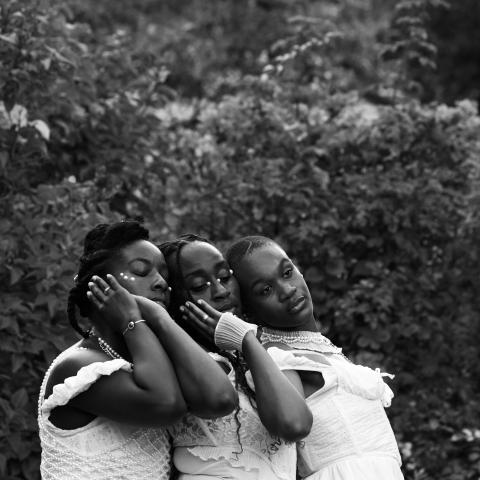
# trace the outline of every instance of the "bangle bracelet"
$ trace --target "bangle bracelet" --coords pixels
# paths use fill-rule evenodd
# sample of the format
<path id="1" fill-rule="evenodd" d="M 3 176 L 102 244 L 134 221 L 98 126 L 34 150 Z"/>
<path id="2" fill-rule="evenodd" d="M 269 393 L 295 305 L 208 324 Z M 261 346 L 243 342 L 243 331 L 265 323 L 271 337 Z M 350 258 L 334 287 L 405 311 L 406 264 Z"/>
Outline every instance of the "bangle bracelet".
<path id="1" fill-rule="evenodd" d="M 130 321 L 127 325 L 127 326 L 123 332 L 123 336 L 124 335 L 130 330 L 132 330 L 134 329 L 136 324 L 143 322 L 146 322 L 146 320 L 142 319 L 135 321 Z"/>

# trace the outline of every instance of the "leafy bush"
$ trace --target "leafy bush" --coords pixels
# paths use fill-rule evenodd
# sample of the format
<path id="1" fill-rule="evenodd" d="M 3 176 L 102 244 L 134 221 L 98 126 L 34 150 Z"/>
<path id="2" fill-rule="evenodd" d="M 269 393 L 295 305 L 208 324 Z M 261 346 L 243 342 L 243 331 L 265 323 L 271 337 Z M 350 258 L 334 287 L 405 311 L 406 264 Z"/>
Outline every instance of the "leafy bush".
<path id="1" fill-rule="evenodd" d="M 0 204 L 1 284 L 1 316 L 0 407 L 6 419 L 0 430 L 0 476 L 13 479 L 38 478 L 39 448 L 35 414 L 38 389 L 46 367 L 59 350 L 74 340 L 63 311 L 85 231 L 98 222 L 129 216 L 143 216 L 158 240 L 188 231 L 203 233 L 222 245 L 243 234 L 262 233 L 278 239 L 303 267 L 323 329 L 356 360 L 397 374 L 393 387 L 398 395 L 389 413 L 402 450 L 406 479 L 477 479 L 480 468 L 477 395 L 479 326 L 475 321 L 480 310 L 476 290 L 479 260 L 475 242 L 478 230 L 479 119 L 474 102 L 463 100 L 450 107 L 440 104 L 422 104 L 409 96 L 408 77 L 393 95 L 363 97 L 366 79 L 376 80 L 378 91 L 388 92 L 378 71 L 357 76 L 360 64 L 377 65 L 366 53 L 380 51 L 380 45 L 367 45 L 365 30 L 361 30 L 362 46 L 354 45 L 353 35 L 297 15 L 290 23 L 284 13 L 295 14 L 281 2 L 248 2 L 241 15 L 269 22 L 269 12 L 282 19 L 267 37 L 274 45 L 258 45 L 244 33 L 256 34 L 257 24 L 238 25 L 227 1 L 223 6 L 223 30 L 209 24 L 200 4 L 166 2 L 163 10 L 146 0 L 129 9 L 119 9 L 115 2 L 30 2 L 16 0 L 1 8 L 0 53 Z M 158 20 L 163 11 L 184 26 L 183 8 L 186 4 L 197 28 L 163 33 L 149 19 Z M 335 8 L 326 1 L 322 11 L 352 27 L 362 15 L 356 6 L 355 19 L 348 18 L 349 2 Z M 207 55 L 212 31 L 218 33 L 218 63 Z M 226 26 L 237 26 L 236 37 L 246 42 L 229 58 L 233 43 Z M 202 98 L 193 98 L 188 78 L 197 86 Z M 180 83 L 180 96 L 170 85 Z M 350 46 L 345 53 L 337 45 Z"/>

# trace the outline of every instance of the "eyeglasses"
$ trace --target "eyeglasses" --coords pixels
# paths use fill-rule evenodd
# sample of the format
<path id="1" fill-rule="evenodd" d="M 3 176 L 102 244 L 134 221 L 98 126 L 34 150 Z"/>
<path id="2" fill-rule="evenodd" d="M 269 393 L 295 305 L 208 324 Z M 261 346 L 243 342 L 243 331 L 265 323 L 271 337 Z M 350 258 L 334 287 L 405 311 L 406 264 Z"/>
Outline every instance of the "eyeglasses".
<path id="1" fill-rule="evenodd" d="M 226 284 L 232 279 L 233 275 L 233 271 L 232 269 L 228 269 L 225 273 L 225 274 L 215 278 L 215 281 L 222 285 Z M 205 291 L 210 288 L 211 288 L 213 282 L 209 281 L 204 282 L 204 283 L 190 287 L 189 290 L 196 293 L 200 293 Z"/>

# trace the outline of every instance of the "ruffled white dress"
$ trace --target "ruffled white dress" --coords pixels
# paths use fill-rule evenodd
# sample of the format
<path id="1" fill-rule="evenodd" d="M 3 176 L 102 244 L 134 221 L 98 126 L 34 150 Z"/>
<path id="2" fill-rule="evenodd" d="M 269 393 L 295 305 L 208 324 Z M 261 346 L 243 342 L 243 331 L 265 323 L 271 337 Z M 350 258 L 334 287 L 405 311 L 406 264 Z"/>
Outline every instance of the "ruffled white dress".
<path id="1" fill-rule="evenodd" d="M 247 397 L 242 391 L 238 391 L 240 409 L 237 417 L 240 423 L 239 430 L 235 411 L 225 417 L 214 419 L 202 419 L 187 413 L 184 419 L 168 429 L 173 439 L 174 448 L 173 462 L 180 473 L 179 480 L 210 480 L 217 479 L 240 480 L 295 480 L 296 472 L 296 451 L 295 444 L 287 443 L 269 434 L 261 422 L 257 413 Z M 225 362 L 229 369 L 229 378 L 235 386 L 235 374 L 231 365 L 225 358 L 215 354 L 211 354 L 215 360 Z M 250 386 L 254 388 L 251 377 L 247 371 L 247 380 Z M 240 445 L 237 431 L 240 438 Z"/>
<path id="2" fill-rule="evenodd" d="M 41 455 L 41 475 L 43 480 L 134 480 L 168 480 L 170 475 L 170 444 L 167 432 L 162 428 L 141 428 L 113 421 L 99 416 L 85 426 L 70 430 L 64 430 L 53 425 L 49 420 L 49 415 L 55 407 L 67 404 L 70 399 L 85 391 L 102 376 L 109 375 L 119 370 L 131 371 L 131 364 L 121 359 L 93 363 L 80 369 L 76 375 L 65 379 L 64 383 L 54 386 L 52 394 L 45 400 L 45 389 L 50 373 L 55 365 L 79 347 L 79 342 L 63 352 L 55 359 L 44 377 L 39 395 L 38 423 L 42 450 Z"/>
<path id="3" fill-rule="evenodd" d="M 301 478 L 311 480 L 404 480 L 400 468 L 401 460 L 396 440 L 384 408 L 390 405 L 393 393 L 383 380 L 382 375 L 379 371 L 351 363 L 341 354 L 341 350 L 325 339 L 333 348 L 322 349 L 330 352 L 319 353 L 315 351 L 315 345 L 305 345 L 308 349 L 294 348 L 286 350 L 271 346 L 268 351 L 281 370 L 290 370 L 320 372 L 323 376 L 325 382 L 323 387 L 308 397 L 306 401 L 313 414 L 313 424 L 310 434 L 298 444 L 298 467 Z"/>

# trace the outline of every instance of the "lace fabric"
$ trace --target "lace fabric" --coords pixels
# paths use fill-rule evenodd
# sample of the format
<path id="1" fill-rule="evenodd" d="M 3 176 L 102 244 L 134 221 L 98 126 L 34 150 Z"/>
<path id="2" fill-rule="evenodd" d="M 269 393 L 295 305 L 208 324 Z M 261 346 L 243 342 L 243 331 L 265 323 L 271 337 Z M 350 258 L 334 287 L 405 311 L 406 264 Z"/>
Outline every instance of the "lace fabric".
<path id="1" fill-rule="evenodd" d="M 363 366 L 354 364 L 344 358 L 342 354 L 331 351 L 304 349 L 295 344 L 289 351 L 272 346 L 267 350 L 281 370 L 302 370 L 322 373 L 325 383 L 323 387 L 305 399 L 314 417 L 311 433 L 298 444 L 298 461 L 299 471 L 303 478 L 311 480 L 356 480 L 364 478 L 370 480 L 403 479 L 400 469 L 401 460 L 396 441 L 383 407 L 390 404 L 393 394 L 389 387 L 385 384 L 382 377 L 387 375 Z M 372 463 L 376 466 L 376 473 L 368 473 Z M 352 476 L 349 472 L 353 470 L 357 473 Z M 311 341 L 310 347 L 316 345 Z"/>
<path id="2" fill-rule="evenodd" d="M 213 419 L 203 419 L 190 415 L 185 416 L 183 420 L 168 429 L 173 439 L 174 447 L 187 447 L 189 453 L 205 461 L 225 459 L 232 468 L 247 471 L 258 470 L 258 479 L 267 478 L 266 470 L 273 471 L 277 479 L 286 480 L 295 480 L 296 452 L 294 444 L 288 444 L 278 438 L 271 436 L 261 422 L 256 411 L 245 394 L 239 390 L 239 411 L 221 418 Z M 234 372 L 229 363 L 222 357 L 222 361 L 230 366 L 229 378 L 234 385 Z M 182 465 L 176 465 L 178 469 L 182 472 Z M 251 376 L 247 375 L 252 383 Z"/>
<path id="3" fill-rule="evenodd" d="M 63 430 L 50 423 L 49 415 L 55 407 L 67 404 L 69 400 L 87 389 L 100 378 L 122 369 L 130 371 L 132 366 L 126 361 L 119 359 L 102 362 L 96 362 L 80 369 L 76 375 L 68 378 L 61 384 L 55 386 L 50 396 L 45 400 L 45 388 L 52 369 L 63 359 L 79 348 L 79 344 L 75 344 L 56 358 L 45 375 L 39 394 L 38 422 L 42 450 L 41 461 L 41 475 L 44 480 L 56 480 L 83 479 L 96 480 L 145 479 L 168 480 L 170 473 L 170 443 L 166 430 L 161 428 L 141 428 L 112 421 L 103 417 L 99 417 L 83 427 L 71 430 Z"/>

